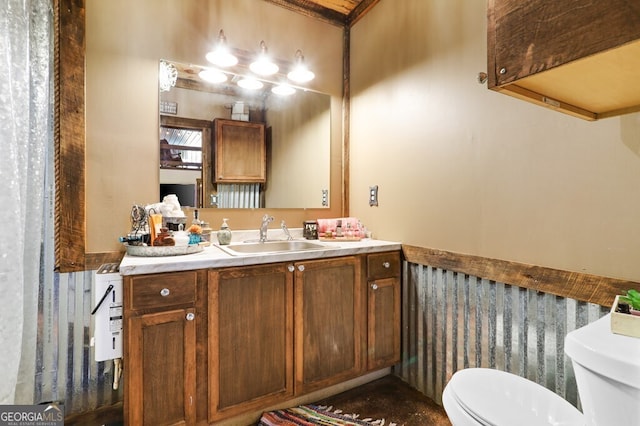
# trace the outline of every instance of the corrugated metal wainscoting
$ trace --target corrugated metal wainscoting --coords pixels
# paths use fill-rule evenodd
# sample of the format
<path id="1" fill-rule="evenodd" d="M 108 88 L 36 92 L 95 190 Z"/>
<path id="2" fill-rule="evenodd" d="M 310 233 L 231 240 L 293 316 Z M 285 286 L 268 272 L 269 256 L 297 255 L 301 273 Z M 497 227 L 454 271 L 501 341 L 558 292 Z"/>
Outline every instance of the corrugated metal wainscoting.
<path id="1" fill-rule="evenodd" d="M 113 391 L 113 361 L 96 362 L 90 345 L 91 331 L 92 289 L 95 270 L 72 273 L 55 273 L 50 277 L 51 281 L 40 287 L 38 306 L 38 335 L 35 386 L 35 402 L 65 401 L 65 414 L 86 412 L 99 407 L 111 405 L 123 399 L 122 390 Z"/>
<path id="2" fill-rule="evenodd" d="M 440 404 L 443 388 L 455 371 L 470 367 L 489 367 L 514 373 L 547 387 L 578 407 L 577 390 L 571 362 L 564 354 L 564 338 L 567 333 L 599 318 L 608 312 L 607 308 L 467 275 L 422 265 L 405 262 L 403 266 L 402 360 L 395 373 L 411 385 Z"/>

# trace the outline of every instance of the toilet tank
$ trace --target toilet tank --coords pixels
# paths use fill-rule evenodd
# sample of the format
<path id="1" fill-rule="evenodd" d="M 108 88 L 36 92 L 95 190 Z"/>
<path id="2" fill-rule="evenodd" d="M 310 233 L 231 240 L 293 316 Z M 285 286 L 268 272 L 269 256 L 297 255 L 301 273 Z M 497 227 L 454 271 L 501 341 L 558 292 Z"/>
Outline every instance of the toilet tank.
<path id="1" fill-rule="evenodd" d="M 585 420 L 585 425 L 629 424 L 629 419 L 640 419 L 640 339 L 613 334 L 610 328 L 610 313 L 598 320 L 567 334 L 565 341 L 565 352 L 572 362 L 575 374 L 579 396 Z"/>

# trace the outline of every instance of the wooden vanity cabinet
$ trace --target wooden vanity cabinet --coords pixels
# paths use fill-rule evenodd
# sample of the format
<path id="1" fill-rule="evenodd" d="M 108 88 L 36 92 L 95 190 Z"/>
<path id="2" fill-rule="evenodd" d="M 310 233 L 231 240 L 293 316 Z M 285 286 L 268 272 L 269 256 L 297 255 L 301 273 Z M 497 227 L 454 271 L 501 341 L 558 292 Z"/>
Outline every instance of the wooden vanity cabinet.
<path id="1" fill-rule="evenodd" d="M 367 255 L 367 369 L 371 371 L 394 365 L 400 361 L 400 342 L 401 276 L 400 252 L 395 251 Z"/>
<path id="2" fill-rule="evenodd" d="M 204 271 L 182 272 L 124 277 L 124 361 L 124 412 L 127 425 L 190 425 L 196 423 L 197 392 L 196 362 L 197 358 L 197 323 L 201 323 L 198 296 L 203 294 Z"/>
<path id="3" fill-rule="evenodd" d="M 488 0 L 488 88 L 588 120 L 593 120 L 640 110 L 640 87 L 637 83 L 637 76 L 640 69 L 640 4 L 636 1 L 620 0 L 577 2 L 538 0 Z"/>
<path id="4" fill-rule="evenodd" d="M 260 123 L 223 119 L 214 119 L 214 143 L 215 147 L 214 156 L 214 183 L 266 183 L 266 150 L 265 127 L 264 123 Z"/>
<path id="5" fill-rule="evenodd" d="M 353 256 L 339 258 L 299 262 L 294 265 L 295 269 L 294 327 L 295 333 L 295 388 L 296 394 L 308 393 L 361 375 L 364 370 L 362 345 L 364 339 L 365 319 L 362 314 L 363 310 L 361 270 L 362 258 Z"/>
<path id="6" fill-rule="evenodd" d="M 293 381 L 293 264 L 278 263 L 266 265 L 238 267 L 210 270 L 209 280 L 209 423 L 251 410 L 269 406 L 291 398 L 294 392 Z"/>

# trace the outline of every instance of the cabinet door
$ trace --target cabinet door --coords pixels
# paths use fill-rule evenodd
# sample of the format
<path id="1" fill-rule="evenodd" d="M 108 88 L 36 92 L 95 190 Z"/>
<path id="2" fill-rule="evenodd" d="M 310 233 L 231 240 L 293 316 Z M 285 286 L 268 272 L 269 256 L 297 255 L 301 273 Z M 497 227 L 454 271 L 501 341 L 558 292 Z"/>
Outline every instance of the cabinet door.
<path id="1" fill-rule="evenodd" d="M 388 367 L 400 361 L 400 280 L 396 278 L 387 278 L 369 282 L 368 295 L 368 350 L 367 365 L 369 370 L 373 370 Z"/>
<path id="2" fill-rule="evenodd" d="M 296 376 L 296 394 L 307 393 L 358 376 L 362 371 L 362 345 L 363 329 L 361 267 L 360 259 L 355 256 L 335 259 L 300 262 L 295 264 L 295 332 Z"/>
<path id="3" fill-rule="evenodd" d="M 293 393 L 293 292 L 293 275 L 287 264 L 268 265 L 211 270 L 209 274 L 209 399 L 209 422 L 232 416 L 250 410 L 268 406 L 291 397 Z"/>
<path id="4" fill-rule="evenodd" d="M 184 425 L 195 424 L 196 402 L 196 342 L 195 309 L 189 308 L 131 316 L 128 320 L 128 355 L 125 367 L 129 379 L 126 384 L 127 423 L 131 425 Z"/>
<path id="5" fill-rule="evenodd" d="M 215 119 L 215 157 L 214 180 L 218 183 L 235 183 L 266 182 L 266 153 L 265 130 L 265 124 L 231 120 Z"/>

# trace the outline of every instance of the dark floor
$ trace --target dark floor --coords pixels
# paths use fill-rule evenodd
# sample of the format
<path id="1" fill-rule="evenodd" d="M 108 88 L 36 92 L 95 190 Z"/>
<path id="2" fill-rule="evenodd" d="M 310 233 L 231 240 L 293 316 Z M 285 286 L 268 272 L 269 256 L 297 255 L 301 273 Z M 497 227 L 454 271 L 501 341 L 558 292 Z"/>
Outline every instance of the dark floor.
<path id="1" fill-rule="evenodd" d="M 359 414 L 359 418 L 385 419 L 385 426 L 395 422 L 398 426 L 451 426 L 443 408 L 395 376 L 387 376 L 380 379 L 318 402 L 318 405 L 329 405 L 348 414 L 354 413 Z"/>
<path id="2" fill-rule="evenodd" d="M 360 419 L 371 418 L 375 420 L 385 419 L 385 425 L 395 424 L 399 426 L 451 426 L 443 408 L 395 376 L 387 376 L 377 380 L 315 403 L 317 405 L 332 406 L 334 410 L 339 409 L 346 414 L 358 414 Z M 65 425 L 89 425 L 122 426 L 122 406 L 119 404 L 109 410 L 101 410 L 65 419 Z"/>

